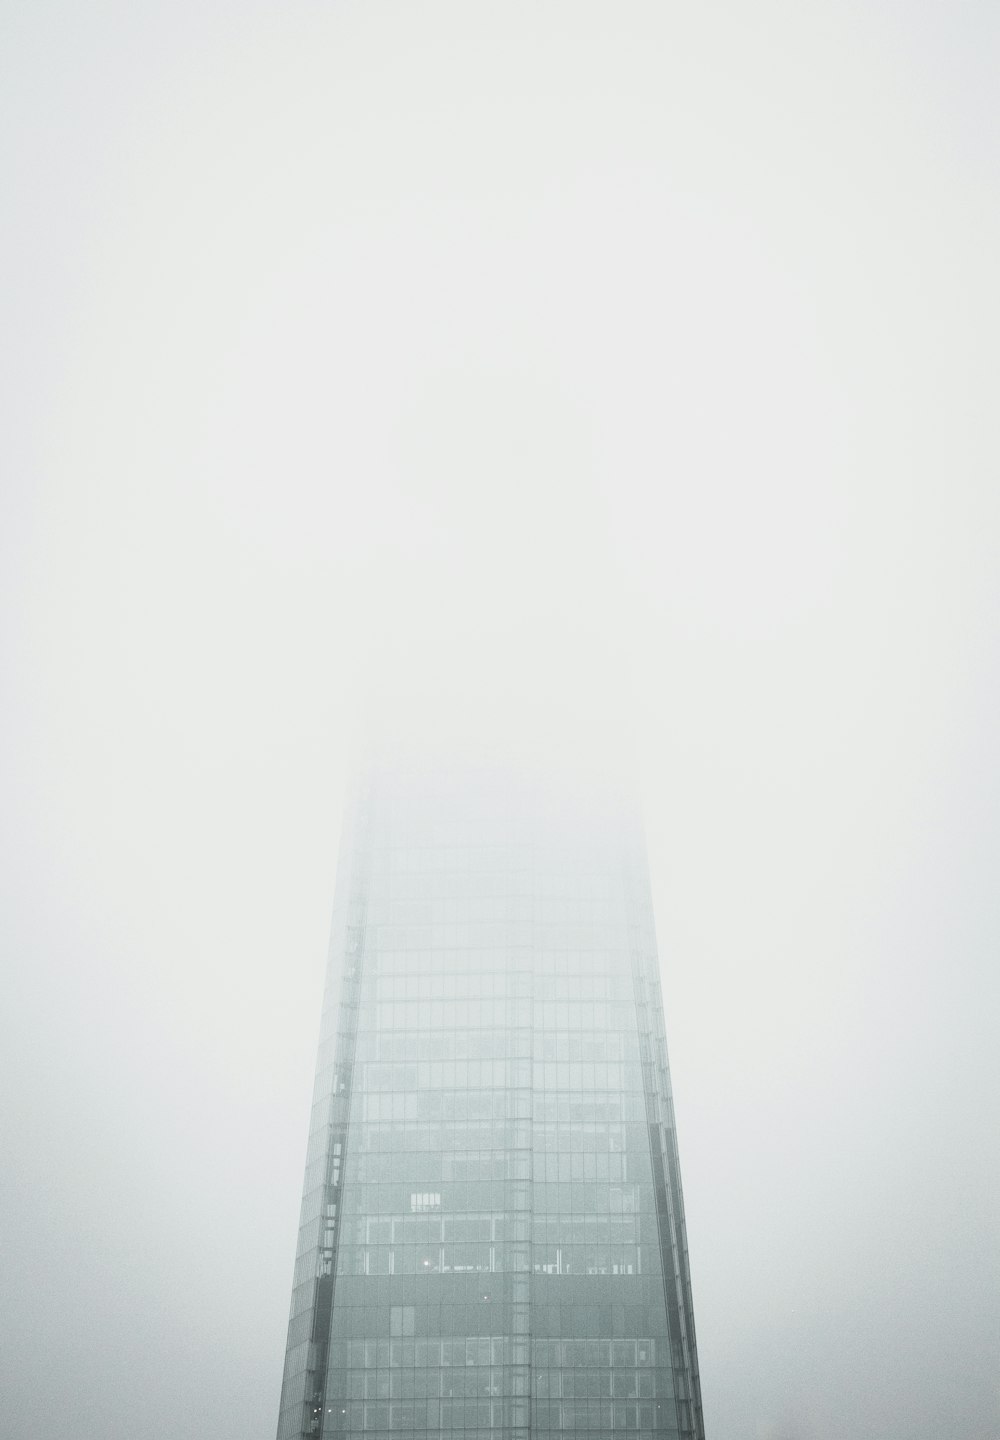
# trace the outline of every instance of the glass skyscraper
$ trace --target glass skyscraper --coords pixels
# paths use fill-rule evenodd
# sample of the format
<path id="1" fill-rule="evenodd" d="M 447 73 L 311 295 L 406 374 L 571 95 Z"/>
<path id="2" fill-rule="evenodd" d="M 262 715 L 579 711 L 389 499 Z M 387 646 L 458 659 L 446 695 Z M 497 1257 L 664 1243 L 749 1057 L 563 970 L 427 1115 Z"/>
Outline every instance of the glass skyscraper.
<path id="1" fill-rule="evenodd" d="M 643 840 L 627 812 L 521 778 L 392 771 L 373 775 L 359 788 L 342 843 L 277 1440 L 433 1440 L 529 1440 L 626 1435 L 643 1440 L 701 1440 L 703 1432 L 686 1238 L 655 940 Z"/>

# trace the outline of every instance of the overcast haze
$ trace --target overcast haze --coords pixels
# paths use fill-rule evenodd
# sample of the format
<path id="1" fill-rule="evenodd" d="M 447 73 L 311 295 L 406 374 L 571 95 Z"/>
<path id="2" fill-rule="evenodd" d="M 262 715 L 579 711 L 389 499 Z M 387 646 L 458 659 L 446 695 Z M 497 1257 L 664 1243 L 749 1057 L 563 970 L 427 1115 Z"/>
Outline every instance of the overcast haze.
<path id="1" fill-rule="evenodd" d="M 351 767 L 373 732 L 421 740 L 480 735 L 596 767 L 626 761 L 642 788 L 663 967 L 708 1440 L 997 1440 L 998 1273 L 1000 550 L 997 420 L 1000 8 L 987 3 L 668 4 L 511 3 L 3 3 L 2 8 L 2 786 L 3 1437 L 69 1434 L 81 1440 L 270 1440 L 274 1436 L 341 809 Z"/>

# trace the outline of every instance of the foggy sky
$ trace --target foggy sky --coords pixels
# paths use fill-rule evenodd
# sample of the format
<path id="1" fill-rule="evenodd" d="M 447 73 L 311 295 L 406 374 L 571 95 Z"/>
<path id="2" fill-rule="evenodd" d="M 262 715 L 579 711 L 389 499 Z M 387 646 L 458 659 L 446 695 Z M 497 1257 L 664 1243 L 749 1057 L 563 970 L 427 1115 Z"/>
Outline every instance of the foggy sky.
<path id="1" fill-rule="evenodd" d="M 62 3 L 6 4 L 0 97 L 2 308 L 2 894 L 3 1280 L 0 1435 L 267 1440 L 274 1436 L 341 809 L 352 766 L 374 734 L 456 746 L 470 735 L 595 768 L 626 761 L 643 794 L 663 969 L 708 1440 L 997 1440 L 998 1407 L 998 618 L 998 9 L 984 3 L 684 5 L 564 3 Z"/>

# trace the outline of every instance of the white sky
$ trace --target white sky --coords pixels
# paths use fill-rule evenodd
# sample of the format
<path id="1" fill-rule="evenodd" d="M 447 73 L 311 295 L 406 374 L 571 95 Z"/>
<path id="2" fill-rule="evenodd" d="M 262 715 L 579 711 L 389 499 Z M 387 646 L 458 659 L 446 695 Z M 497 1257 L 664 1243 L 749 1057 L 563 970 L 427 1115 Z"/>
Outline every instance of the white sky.
<path id="1" fill-rule="evenodd" d="M 3 6 L 2 89 L 2 681 L 4 1224 L 3 1389 L 10 1437 L 60 1430 L 86 1440 L 271 1440 L 275 1422 L 340 809 L 351 761 L 373 728 L 406 735 L 535 732 L 555 754 L 607 759 L 609 739 L 642 779 L 664 969 L 709 1440 L 996 1440 L 997 1392 L 998 621 L 999 9 L 986 4 L 366 3 L 34 3 Z"/>

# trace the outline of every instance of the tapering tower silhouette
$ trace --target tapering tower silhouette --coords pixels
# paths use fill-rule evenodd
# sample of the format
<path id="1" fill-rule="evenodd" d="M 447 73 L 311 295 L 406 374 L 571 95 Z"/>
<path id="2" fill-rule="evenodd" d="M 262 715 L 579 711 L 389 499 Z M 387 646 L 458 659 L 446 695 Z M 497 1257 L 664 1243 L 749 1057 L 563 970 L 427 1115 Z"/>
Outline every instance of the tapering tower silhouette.
<path id="1" fill-rule="evenodd" d="M 358 789 L 342 843 L 277 1440 L 474 1440 L 556 1440 L 626 1434 L 638 1440 L 704 1440 L 686 1236 L 655 937 L 642 831 L 624 806 L 522 776 L 403 771 L 374 772 Z"/>

